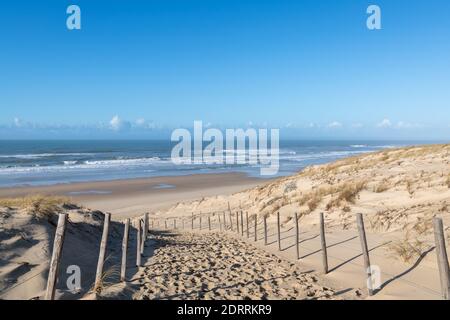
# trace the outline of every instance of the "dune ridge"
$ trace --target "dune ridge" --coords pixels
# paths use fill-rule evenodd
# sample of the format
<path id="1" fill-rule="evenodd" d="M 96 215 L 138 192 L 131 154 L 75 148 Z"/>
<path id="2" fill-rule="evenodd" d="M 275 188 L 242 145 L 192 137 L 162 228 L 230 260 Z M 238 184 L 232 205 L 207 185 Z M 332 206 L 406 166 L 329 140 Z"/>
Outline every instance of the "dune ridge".
<path id="1" fill-rule="evenodd" d="M 120 221 L 112 221 L 108 244 L 108 257 L 105 272 L 104 292 L 100 296 L 90 294 L 97 260 L 104 213 L 71 204 L 67 198 L 39 196 L 0 200 L 0 298 L 5 299 L 42 299 L 56 223 L 56 213 L 69 213 L 69 222 L 63 253 L 57 297 L 62 299 L 97 298 L 122 299 L 225 299 L 233 298 L 267 299 L 361 299 L 440 299 L 440 287 L 433 242 L 432 217 L 442 217 L 449 241 L 450 165 L 450 145 L 430 145 L 387 150 L 340 160 L 333 163 L 309 167 L 295 175 L 270 181 L 266 184 L 228 195 L 211 196 L 189 201 L 181 201 L 167 209 L 151 212 L 150 219 L 154 225 L 143 256 L 144 266 L 140 269 L 135 268 L 133 254 L 128 258 L 127 283 L 118 284 L 118 272 L 123 226 Z M 372 263 L 381 269 L 380 287 L 375 296 L 367 297 L 360 245 L 355 223 L 355 214 L 360 212 L 364 215 Z M 229 219 L 230 210 L 234 219 L 236 212 L 247 212 L 250 218 L 257 218 L 257 243 L 253 239 L 254 234 L 251 226 L 248 238 L 230 230 L 220 232 L 219 217 Z M 322 275 L 321 255 L 318 231 L 318 215 L 321 211 L 325 213 L 326 231 L 330 272 Z M 83 271 L 82 291 L 73 293 L 64 288 L 66 266 L 79 264 Z M 192 214 L 212 219 L 212 231 L 195 227 L 192 231 L 189 223 Z M 294 255 L 294 213 L 299 214 L 300 234 L 300 260 Z M 278 250 L 276 230 L 276 212 L 281 215 L 282 251 Z M 269 228 L 268 246 L 262 242 L 262 217 L 267 217 Z M 132 226 L 129 252 L 135 252 L 135 230 Z M 164 221 L 178 220 L 177 228 L 169 223 L 166 230 Z M 285 280 L 275 281 L 270 277 L 277 274 Z"/>

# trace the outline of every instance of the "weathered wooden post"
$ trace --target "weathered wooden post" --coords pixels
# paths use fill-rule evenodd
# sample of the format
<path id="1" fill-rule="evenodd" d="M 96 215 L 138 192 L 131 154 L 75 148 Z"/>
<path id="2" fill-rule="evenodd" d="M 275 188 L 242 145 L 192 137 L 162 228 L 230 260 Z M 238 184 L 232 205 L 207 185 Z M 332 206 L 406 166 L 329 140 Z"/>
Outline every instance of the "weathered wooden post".
<path id="1" fill-rule="evenodd" d="M 450 300 L 450 277 L 448 259 L 446 248 L 444 231 L 442 219 L 440 218 L 434 218 L 433 221 L 434 232 L 436 248 L 436 253 L 438 266 L 439 270 L 442 295 L 444 300 Z"/>
<path id="2" fill-rule="evenodd" d="M 173 219 L 174 228 L 176 231 L 176 218 Z"/>
<path id="3" fill-rule="evenodd" d="M 296 211 L 294 217 L 295 221 L 295 233 L 296 233 L 295 238 L 296 246 L 295 244 L 296 249 L 296 253 L 297 261 L 300 257 L 299 252 L 299 226 L 298 215 Z"/>
<path id="4" fill-rule="evenodd" d="M 202 230 L 202 217 L 200 212 L 199 221 L 199 229 Z"/>
<path id="5" fill-rule="evenodd" d="M 220 232 L 222 232 L 222 226 L 220 214 L 216 215 L 218 216 L 219 226 Z"/>
<path id="6" fill-rule="evenodd" d="M 142 220 L 141 219 L 142 225 L 142 234 L 140 250 L 141 248 L 141 254 L 145 253 L 144 252 L 145 244 L 147 238 L 146 233 L 147 235 L 146 229 L 147 231 L 148 227 L 146 227 L 146 216 L 144 213 L 144 216 Z"/>
<path id="7" fill-rule="evenodd" d="M 278 239 L 278 246 L 280 252 L 281 250 L 281 239 L 280 222 L 280 214 L 281 213 L 277 212 L 277 223 Z"/>
<path id="8" fill-rule="evenodd" d="M 226 231 L 227 227 L 226 223 L 226 219 L 225 210 L 223 213 L 223 230 Z"/>
<path id="9" fill-rule="evenodd" d="M 237 234 L 239 234 L 239 214 L 240 213 L 236 212 L 236 224 Z"/>
<path id="10" fill-rule="evenodd" d="M 148 217 L 148 213 L 146 213 L 148 212 L 144 213 L 144 227 L 143 244 L 144 246 L 147 239 L 148 235 L 149 221 Z"/>
<path id="11" fill-rule="evenodd" d="M 322 211 L 320 214 L 320 234 L 322 253 L 322 257 L 323 271 L 326 275 L 328 272 L 328 266 L 327 251 L 326 238 L 325 233 L 325 229 L 324 214 Z"/>
<path id="12" fill-rule="evenodd" d="M 369 253 L 368 249 L 366 236 L 365 231 L 363 218 L 361 213 L 357 213 L 357 225 L 359 233 L 360 240 L 363 254 L 364 264 L 366 275 L 369 296 L 373 296 L 373 291 L 372 278 L 371 267 Z"/>
<path id="13" fill-rule="evenodd" d="M 103 230 L 101 241 L 98 261 L 97 265 L 95 282 L 94 289 L 95 292 L 99 292 L 100 289 L 101 291 L 103 270 L 104 262 L 106 254 L 108 237 L 110 220 L 111 218 L 111 214 L 109 213 L 105 213 L 104 221 Z"/>
<path id="14" fill-rule="evenodd" d="M 267 222 L 267 217 L 265 214 L 263 218 L 264 224 L 264 244 L 267 245 L 268 243 Z"/>
<path id="15" fill-rule="evenodd" d="M 240 213 L 240 217 L 241 221 L 240 220 L 241 224 L 241 236 L 244 236 L 244 227 L 243 216 L 243 212 L 241 209 Z"/>
<path id="16" fill-rule="evenodd" d="M 120 281 L 122 281 L 122 282 L 126 280 L 126 274 L 127 254 L 128 245 L 129 231 L 130 220 L 128 217 L 124 225 L 124 232 L 122 244 L 122 255 L 121 268 Z"/>
<path id="17" fill-rule="evenodd" d="M 246 235 L 248 239 L 249 237 L 249 222 L 248 217 L 248 213 L 246 210 Z"/>
<path id="18" fill-rule="evenodd" d="M 142 221 L 138 220 L 137 229 L 137 243 L 136 254 L 137 252 L 136 261 L 136 266 L 139 267 L 141 266 L 141 239 L 142 233 L 141 226 L 141 222 Z"/>
<path id="19" fill-rule="evenodd" d="M 255 214 L 254 217 L 254 241 L 257 242 L 257 214 Z"/>
<path id="20" fill-rule="evenodd" d="M 230 210 L 229 214 L 230 228 L 231 231 L 233 231 L 233 225 L 232 214 Z"/>
<path id="21" fill-rule="evenodd" d="M 192 213 L 191 220 L 191 230 L 195 229 L 194 228 L 194 213 Z"/>
<path id="22" fill-rule="evenodd" d="M 66 225 L 67 218 L 67 214 L 58 214 L 58 220 L 57 227 L 55 233 L 52 255 L 49 270 L 46 290 L 45 297 L 46 300 L 54 300 L 57 279 L 61 256 L 64 240 Z"/>
<path id="23" fill-rule="evenodd" d="M 210 232 L 211 230 L 211 218 L 209 214 L 208 216 L 208 226 Z"/>

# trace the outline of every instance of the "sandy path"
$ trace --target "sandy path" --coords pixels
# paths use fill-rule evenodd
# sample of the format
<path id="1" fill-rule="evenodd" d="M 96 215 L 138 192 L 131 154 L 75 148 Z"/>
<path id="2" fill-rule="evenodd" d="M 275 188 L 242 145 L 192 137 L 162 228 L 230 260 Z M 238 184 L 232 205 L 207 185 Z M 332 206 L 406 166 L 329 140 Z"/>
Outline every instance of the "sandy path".
<path id="1" fill-rule="evenodd" d="M 149 250 L 153 251 L 145 266 L 134 278 L 134 283 L 140 283 L 140 291 L 134 295 L 134 299 L 333 299 L 340 298 L 340 294 L 328 287 L 310 270 L 301 270 L 298 265 L 279 258 L 246 242 L 218 233 L 175 233 L 160 231 L 152 234 L 148 243 Z M 355 292 L 350 293 L 346 292 L 346 298 L 357 297 Z"/>
<path id="2" fill-rule="evenodd" d="M 282 251 L 278 250 L 276 226 L 272 219 L 268 219 L 268 245 L 264 245 L 263 222 L 259 220 L 257 228 L 257 242 L 254 242 L 254 226 L 250 222 L 248 239 L 246 235 L 246 226 L 244 222 L 244 235 L 237 234 L 235 221 L 233 221 L 234 231 L 229 230 L 230 221 L 226 218 L 228 231 L 219 233 L 220 226 L 217 217 L 212 217 L 211 222 L 212 231 L 216 239 L 225 239 L 223 243 L 226 247 L 235 241 L 242 246 L 249 246 L 254 250 L 278 257 L 290 265 L 294 264 L 301 271 L 314 271 L 319 278 L 332 288 L 345 288 L 345 291 L 353 293 L 346 299 L 354 297 L 354 292 L 358 291 L 363 295 L 358 298 L 383 299 L 441 299 L 439 279 L 439 274 L 437 269 L 435 253 L 432 247 L 426 250 L 423 255 L 408 263 L 395 259 L 388 249 L 389 243 L 396 238 L 388 234 L 382 236 L 367 232 L 371 263 L 380 268 L 380 288 L 373 297 L 366 297 L 366 283 L 363 261 L 358 233 L 355 229 L 343 230 L 337 227 L 327 226 L 326 231 L 329 269 L 330 273 L 322 274 L 322 256 L 318 226 L 317 224 L 304 225 L 300 222 L 300 237 L 299 242 L 300 260 L 296 259 L 295 242 L 295 230 L 292 225 L 292 221 L 281 227 Z M 194 229 L 192 231 L 189 216 L 185 220 L 185 230 L 196 233 L 201 237 L 208 235 L 208 227 L 207 218 L 203 219 L 203 230 L 199 230 L 198 219 L 195 220 Z M 239 251 L 239 255 L 247 257 L 250 262 L 258 256 L 250 252 Z M 168 218 L 167 228 L 173 230 L 173 218 Z M 179 219 L 177 225 L 177 233 L 183 226 Z M 183 253 L 175 250 L 172 255 L 178 255 Z M 212 249 L 204 247 L 205 252 Z M 193 242 L 189 238 L 185 242 Z M 203 257 L 203 253 L 199 253 L 199 257 Z M 153 247 L 155 244 L 149 243 Z M 221 258 L 220 254 L 217 259 Z"/>

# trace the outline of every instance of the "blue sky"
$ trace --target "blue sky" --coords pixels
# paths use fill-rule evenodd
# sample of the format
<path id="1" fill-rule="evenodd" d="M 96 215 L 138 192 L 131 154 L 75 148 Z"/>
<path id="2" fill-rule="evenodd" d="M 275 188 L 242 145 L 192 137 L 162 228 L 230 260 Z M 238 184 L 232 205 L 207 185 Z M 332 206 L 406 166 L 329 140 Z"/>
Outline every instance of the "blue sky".
<path id="1" fill-rule="evenodd" d="M 202 120 L 204 124 L 220 128 L 249 126 L 282 128 L 282 138 L 349 138 L 450 139 L 450 25 L 448 0 L 410 1 L 311 0 L 305 1 L 192 0 L 104 1 L 95 0 L 53 1 L 19 1 L 3 3 L 0 12 L 0 139 L 21 138 L 136 138 L 169 137 L 171 128 L 192 126 L 194 120 Z M 382 30 L 371 31 L 366 28 L 366 8 L 371 4 L 379 4 L 382 14 Z M 81 7 L 82 30 L 69 31 L 66 27 L 66 7 L 75 3 Z"/>

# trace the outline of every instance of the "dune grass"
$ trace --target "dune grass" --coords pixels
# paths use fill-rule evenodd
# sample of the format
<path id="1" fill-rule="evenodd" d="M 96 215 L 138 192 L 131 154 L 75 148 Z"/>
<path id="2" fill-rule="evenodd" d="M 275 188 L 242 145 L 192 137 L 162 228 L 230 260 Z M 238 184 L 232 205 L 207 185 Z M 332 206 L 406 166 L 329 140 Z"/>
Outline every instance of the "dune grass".
<path id="1" fill-rule="evenodd" d="M 93 285 L 89 291 L 89 292 L 97 294 L 101 294 L 102 291 L 111 286 L 115 284 L 116 284 L 116 280 L 112 279 L 117 278 L 120 276 L 120 271 L 118 266 L 117 265 L 113 265 L 107 269 L 102 272 L 99 283 Z M 109 260 L 110 256 L 108 256 L 105 260 L 105 262 Z"/>
<path id="2" fill-rule="evenodd" d="M 389 182 L 386 180 L 388 179 L 384 179 L 374 188 L 374 192 L 377 193 L 381 193 L 387 191 L 390 187 Z"/>
<path id="3" fill-rule="evenodd" d="M 389 245 L 389 249 L 394 257 L 398 258 L 407 263 L 409 263 L 421 256 L 424 251 L 426 250 L 427 246 L 425 242 L 420 240 L 417 238 L 412 239 L 406 234 L 405 237 L 394 242 Z"/>
<path id="4" fill-rule="evenodd" d="M 70 203 L 70 199 L 66 197 L 53 196 L 49 196 L 37 194 L 18 198 L 10 198 L 0 199 L 0 207 L 8 207 L 22 209 L 27 213 L 39 219 L 49 219 L 54 215 L 62 211 L 62 206 Z"/>

